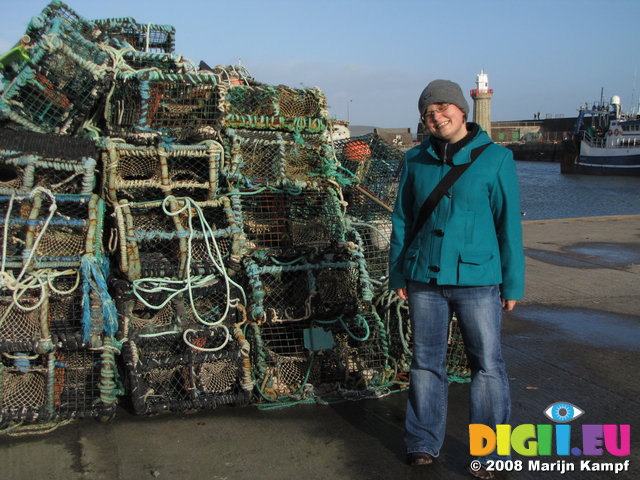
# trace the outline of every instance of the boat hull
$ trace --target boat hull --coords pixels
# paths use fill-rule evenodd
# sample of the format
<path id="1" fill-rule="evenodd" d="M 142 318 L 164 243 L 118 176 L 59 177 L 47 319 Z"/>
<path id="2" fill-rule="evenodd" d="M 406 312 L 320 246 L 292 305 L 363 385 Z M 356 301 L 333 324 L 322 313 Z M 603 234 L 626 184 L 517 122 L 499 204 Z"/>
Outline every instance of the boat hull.
<path id="1" fill-rule="evenodd" d="M 561 172 L 566 173 L 602 175 L 640 176 L 640 152 L 636 153 L 625 152 L 625 154 L 619 150 L 612 154 L 607 154 L 606 149 L 602 149 L 597 153 L 592 148 L 588 155 L 584 155 L 584 148 L 581 153 L 576 152 L 577 148 L 562 159 L 561 166 Z"/>

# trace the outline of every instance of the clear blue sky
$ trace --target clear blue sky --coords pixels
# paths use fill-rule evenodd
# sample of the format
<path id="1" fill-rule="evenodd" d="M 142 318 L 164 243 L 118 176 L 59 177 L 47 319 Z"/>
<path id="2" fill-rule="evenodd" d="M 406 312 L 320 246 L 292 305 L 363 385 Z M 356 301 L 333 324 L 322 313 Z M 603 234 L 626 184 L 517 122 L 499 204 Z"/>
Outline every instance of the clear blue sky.
<path id="1" fill-rule="evenodd" d="M 638 25 L 640 21 L 640 0 L 272 0 L 173 0 L 67 0 L 67 4 L 85 18 L 133 17 L 140 23 L 170 24 L 176 28 L 176 51 L 197 63 L 202 60 L 212 66 L 242 63 L 258 81 L 300 87 L 318 86 L 326 93 L 332 117 L 348 120 L 353 124 L 416 129 L 418 94 L 431 79 L 444 78 L 459 82 L 467 96 L 483 67 L 495 92 L 491 106 L 493 120 L 533 119 L 533 113 L 574 116 L 579 105 L 599 101 L 602 87 L 607 102 L 613 94 L 621 96 L 624 110 L 638 109 L 639 89 Z M 0 0 L 0 51 L 7 51 L 23 34 L 29 20 L 49 2 L 44 0 Z"/>

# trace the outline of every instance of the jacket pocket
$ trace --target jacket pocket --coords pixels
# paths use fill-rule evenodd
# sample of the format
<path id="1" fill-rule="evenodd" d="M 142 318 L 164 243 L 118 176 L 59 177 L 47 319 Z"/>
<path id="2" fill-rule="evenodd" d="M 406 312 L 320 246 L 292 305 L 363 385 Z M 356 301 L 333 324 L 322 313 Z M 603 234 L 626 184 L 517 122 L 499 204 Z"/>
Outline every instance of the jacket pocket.
<path id="1" fill-rule="evenodd" d="M 475 252 L 473 253 L 461 253 L 459 257 L 458 268 L 458 283 L 461 285 L 483 285 L 495 283 L 496 280 L 494 255 L 489 252 Z"/>
<path id="2" fill-rule="evenodd" d="M 417 259 L 419 251 L 418 249 L 410 249 L 405 253 L 403 261 L 403 273 L 405 277 L 409 277 L 412 275 L 412 271 Z"/>

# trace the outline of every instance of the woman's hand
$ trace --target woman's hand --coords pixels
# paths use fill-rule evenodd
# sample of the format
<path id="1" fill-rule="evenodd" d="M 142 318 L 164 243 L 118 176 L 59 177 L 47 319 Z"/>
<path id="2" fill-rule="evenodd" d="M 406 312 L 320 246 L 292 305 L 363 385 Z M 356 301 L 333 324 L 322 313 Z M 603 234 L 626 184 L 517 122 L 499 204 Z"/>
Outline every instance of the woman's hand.
<path id="1" fill-rule="evenodd" d="M 408 299 L 407 292 L 406 288 L 396 289 L 396 293 L 402 300 L 406 301 Z"/>
<path id="2" fill-rule="evenodd" d="M 517 301 L 515 300 L 510 300 L 502 299 L 502 306 L 504 311 L 511 311 L 515 308 Z"/>

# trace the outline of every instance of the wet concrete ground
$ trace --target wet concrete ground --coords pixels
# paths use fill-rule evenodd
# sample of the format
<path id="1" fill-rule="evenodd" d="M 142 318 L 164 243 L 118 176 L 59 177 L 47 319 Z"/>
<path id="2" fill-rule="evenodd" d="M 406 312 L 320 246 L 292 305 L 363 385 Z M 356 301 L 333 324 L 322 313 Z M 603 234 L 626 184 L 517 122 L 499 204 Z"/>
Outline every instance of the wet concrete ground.
<path id="1" fill-rule="evenodd" d="M 405 466 L 402 439 L 406 391 L 382 398 L 329 405 L 304 405 L 267 411 L 252 407 L 236 408 L 230 407 L 189 415 L 169 415 L 146 418 L 133 416 L 121 407 L 114 422 L 103 424 L 91 419 L 74 422 L 45 435 L 22 437 L 0 437 L 0 470 L 2 479 L 119 479 L 123 480 L 166 479 L 307 479 L 470 479 L 464 470 L 468 447 L 467 428 L 468 384 L 451 384 L 450 389 L 447 436 L 442 454 L 434 466 L 425 469 Z M 631 457 L 589 457 L 593 464 L 630 462 L 629 470 L 618 473 L 580 470 L 580 461 L 588 457 L 534 457 L 544 463 L 555 466 L 560 459 L 577 469 L 566 473 L 530 471 L 527 458 L 515 454 L 512 459 L 524 461 L 522 471 L 501 476 L 510 479 L 640 479 L 640 341 L 640 263 L 637 258 L 640 244 L 640 216 L 525 222 L 525 243 L 527 250 L 527 297 L 503 322 L 503 349 L 509 372 L 513 403 L 512 425 L 552 423 L 542 414 L 548 405 L 560 401 L 571 402 L 586 412 L 572 424 L 572 446 L 579 445 L 581 424 L 631 424 Z"/>

